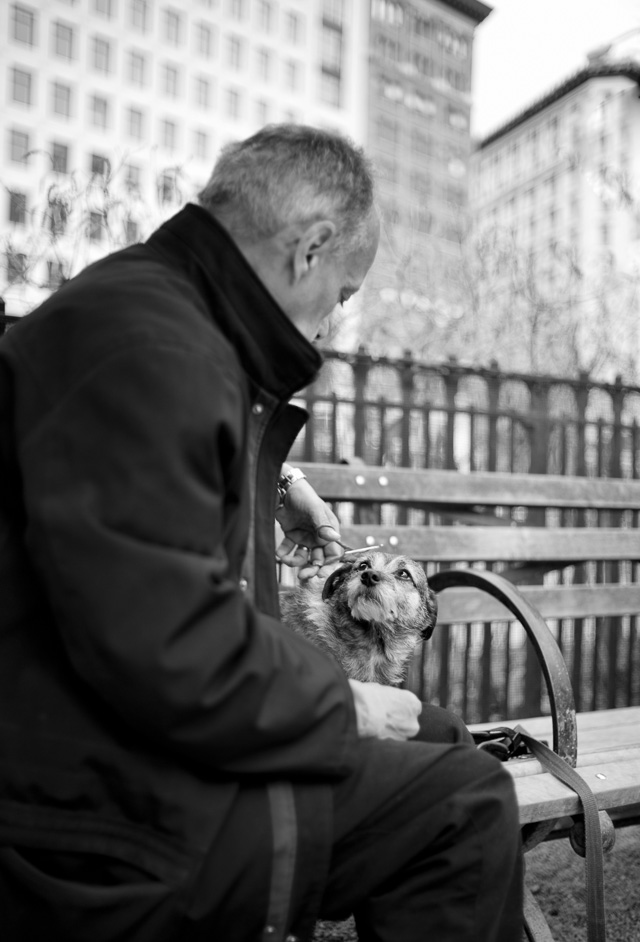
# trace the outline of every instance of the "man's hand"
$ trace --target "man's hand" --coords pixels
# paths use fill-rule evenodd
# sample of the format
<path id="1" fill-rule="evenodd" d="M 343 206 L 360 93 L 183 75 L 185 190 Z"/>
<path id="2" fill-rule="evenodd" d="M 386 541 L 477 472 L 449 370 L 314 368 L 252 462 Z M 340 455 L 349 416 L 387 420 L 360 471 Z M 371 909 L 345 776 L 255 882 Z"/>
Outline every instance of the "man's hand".
<path id="1" fill-rule="evenodd" d="M 409 691 L 372 682 L 364 683 L 349 679 L 356 710 L 358 734 L 362 738 L 371 737 L 404 740 L 414 737 L 419 731 L 418 717 L 422 710 L 422 703 L 414 694 Z"/>
<path id="2" fill-rule="evenodd" d="M 326 577 L 331 570 L 323 571 L 324 563 L 330 558 L 335 565 L 337 557 L 342 556 L 343 550 L 339 542 L 340 536 L 338 519 L 328 506 L 319 496 L 305 478 L 293 483 L 287 492 L 284 505 L 276 511 L 276 518 L 284 533 L 284 538 L 276 550 L 276 555 L 280 561 L 291 567 L 300 567 L 299 578 L 303 580 L 316 576 Z"/>

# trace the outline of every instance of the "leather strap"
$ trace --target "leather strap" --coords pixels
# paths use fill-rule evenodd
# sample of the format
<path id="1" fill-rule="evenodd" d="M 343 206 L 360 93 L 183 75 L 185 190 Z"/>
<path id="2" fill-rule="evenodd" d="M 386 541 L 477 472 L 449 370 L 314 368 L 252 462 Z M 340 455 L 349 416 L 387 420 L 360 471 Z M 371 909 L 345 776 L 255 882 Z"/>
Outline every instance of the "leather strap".
<path id="1" fill-rule="evenodd" d="M 605 902 L 604 897 L 604 869 L 602 836 L 599 813 L 596 798 L 585 780 L 564 760 L 543 743 L 531 736 L 520 726 L 516 726 L 515 731 L 521 735 L 528 748 L 544 768 L 577 793 L 582 804 L 585 828 L 587 918 L 587 934 L 588 942 L 606 942 Z"/>

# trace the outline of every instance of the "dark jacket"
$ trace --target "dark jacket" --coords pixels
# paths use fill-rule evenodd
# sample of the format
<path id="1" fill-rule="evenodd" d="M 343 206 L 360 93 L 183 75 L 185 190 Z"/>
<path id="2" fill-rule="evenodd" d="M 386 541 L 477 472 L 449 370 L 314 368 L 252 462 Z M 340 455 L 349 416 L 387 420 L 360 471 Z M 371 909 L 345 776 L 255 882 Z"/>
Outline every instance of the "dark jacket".
<path id="1" fill-rule="evenodd" d="M 9 331 L 0 346 L 0 842 L 64 849 L 98 849 L 137 864 L 176 885 L 192 872 L 214 840 L 241 782 L 318 782 L 317 831 L 330 834 L 325 784 L 347 774 L 357 732 L 347 679 L 327 657 L 279 623 L 274 560 L 274 509 L 277 472 L 305 416 L 286 401 L 313 378 L 321 362 L 318 353 L 291 324 L 220 226 L 202 208 L 189 205 L 142 244 L 112 255 L 87 269 Z"/>

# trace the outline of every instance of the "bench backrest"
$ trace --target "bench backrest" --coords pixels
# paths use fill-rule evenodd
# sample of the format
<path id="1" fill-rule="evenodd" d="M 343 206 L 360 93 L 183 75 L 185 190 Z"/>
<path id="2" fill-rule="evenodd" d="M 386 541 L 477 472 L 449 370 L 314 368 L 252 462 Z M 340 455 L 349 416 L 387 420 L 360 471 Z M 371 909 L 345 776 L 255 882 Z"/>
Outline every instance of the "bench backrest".
<path id="1" fill-rule="evenodd" d="M 354 547 L 382 542 L 387 552 L 407 554 L 436 569 L 458 565 L 488 564 L 516 583 L 546 617 L 559 618 L 616 615 L 640 612 L 640 586 L 632 581 L 636 562 L 640 562 L 640 531 L 637 524 L 640 507 L 640 481 L 491 473 L 462 474 L 457 472 L 340 465 L 302 464 L 314 488 L 332 504 L 342 524 L 343 539 Z M 471 590 L 452 590 L 441 597 L 439 623 L 489 621 L 505 616 L 504 608 L 485 595 Z M 599 569 L 597 590 L 593 579 L 578 566 L 583 563 Z M 567 567 L 579 567 L 568 574 Z"/>

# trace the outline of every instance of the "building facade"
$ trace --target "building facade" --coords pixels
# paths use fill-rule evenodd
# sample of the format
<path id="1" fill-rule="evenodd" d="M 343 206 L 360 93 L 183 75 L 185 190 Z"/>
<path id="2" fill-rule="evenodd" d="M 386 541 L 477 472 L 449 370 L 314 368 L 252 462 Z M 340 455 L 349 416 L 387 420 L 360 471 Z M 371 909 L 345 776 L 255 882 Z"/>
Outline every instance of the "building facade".
<path id="1" fill-rule="evenodd" d="M 375 324 L 384 350 L 399 353 L 422 323 L 430 331 L 434 304 L 434 277 L 441 285 L 446 279 L 446 267 L 459 251 L 460 235 L 466 224 L 471 146 L 470 127 L 473 36 L 475 28 L 490 13 L 491 7 L 474 0 L 373 0 L 371 7 L 367 148 L 378 170 L 383 229 L 381 247 L 362 300 L 363 315 Z"/>
<path id="2" fill-rule="evenodd" d="M 364 144 L 367 131 L 366 101 L 368 4 L 359 0 L 178 0 L 0 0 L 0 128 L 2 132 L 0 212 L 3 294 L 11 313 L 22 313 L 61 280 L 104 252 L 142 237 L 195 193 L 207 178 L 221 145 L 247 136 L 268 122 L 304 122 L 342 131 Z"/>
<path id="3" fill-rule="evenodd" d="M 480 142 L 473 158 L 471 207 L 477 228 L 493 230 L 513 241 L 542 271 L 553 277 L 554 261 L 569 256 L 582 271 L 608 267 L 630 277 L 640 272 L 640 34 L 635 46 L 627 40 L 619 49 L 614 43 L 592 53 L 586 66 Z"/>

